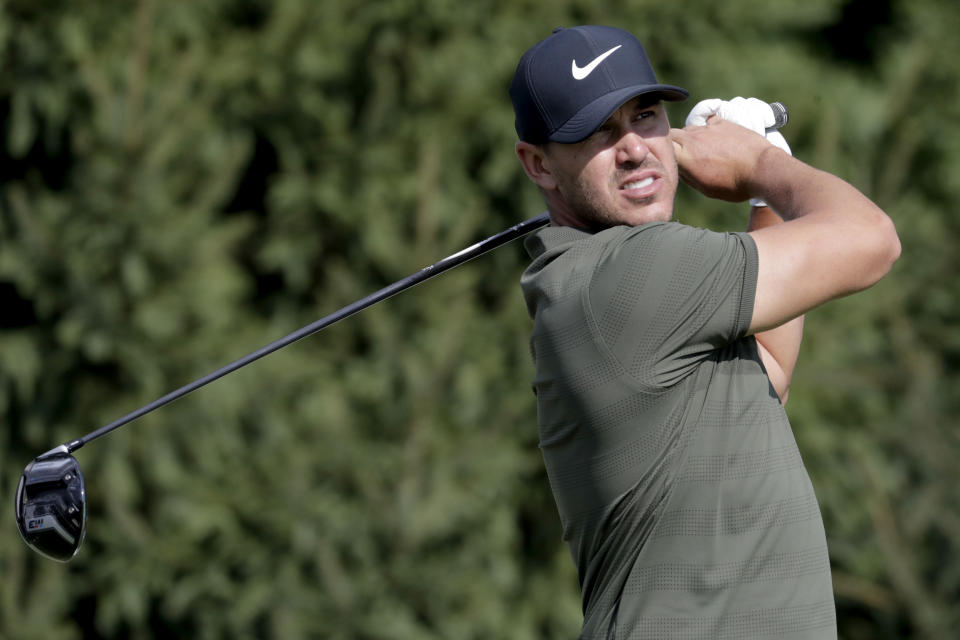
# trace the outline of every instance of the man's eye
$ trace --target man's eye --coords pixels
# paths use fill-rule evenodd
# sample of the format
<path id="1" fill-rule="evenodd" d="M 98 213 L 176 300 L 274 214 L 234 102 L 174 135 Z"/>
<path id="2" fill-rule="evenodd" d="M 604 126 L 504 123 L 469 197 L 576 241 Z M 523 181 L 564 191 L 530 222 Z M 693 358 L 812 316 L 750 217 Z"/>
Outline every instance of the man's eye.
<path id="1" fill-rule="evenodd" d="M 643 111 L 638 114 L 637 119 L 642 119 L 646 118 L 653 117 L 655 116 L 655 112 L 652 110 L 645 110 L 647 111 Z"/>
<path id="2" fill-rule="evenodd" d="M 612 131 L 613 127 L 607 124 L 603 124 L 599 128 L 595 130 L 591 137 L 601 137 L 606 136 Z"/>

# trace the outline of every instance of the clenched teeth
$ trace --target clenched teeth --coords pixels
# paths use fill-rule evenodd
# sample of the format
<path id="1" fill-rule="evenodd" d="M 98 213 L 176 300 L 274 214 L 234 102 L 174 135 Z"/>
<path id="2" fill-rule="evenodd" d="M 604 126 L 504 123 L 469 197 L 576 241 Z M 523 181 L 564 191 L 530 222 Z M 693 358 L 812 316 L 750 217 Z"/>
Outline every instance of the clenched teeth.
<path id="1" fill-rule="evenodd" d="M 626 190 L 633 189 L 641 189 L 651 185 L 654 181 L 654 177 L 648 177 L 642 180 L 631 182 L 623 185 L 622 189 Z"/>

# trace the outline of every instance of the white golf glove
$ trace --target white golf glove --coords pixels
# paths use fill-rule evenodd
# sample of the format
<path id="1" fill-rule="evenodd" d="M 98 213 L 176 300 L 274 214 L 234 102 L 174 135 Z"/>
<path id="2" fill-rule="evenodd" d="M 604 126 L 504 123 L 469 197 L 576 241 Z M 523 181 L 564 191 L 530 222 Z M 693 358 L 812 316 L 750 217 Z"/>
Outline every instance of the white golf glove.
<path id="1" fill-rule="evenodd" d="M 766 137 L 767 141 L 792 155 L 791 149 L 782 135 L 774 126 L 776 121 L 773 111 L 769 104 L 759 99 L 737 97 L 729 101 L 718 99 L 709 99 L 701 101 L 694 106 L 686 120 L 686 125 L 702 126 L 706 124 L 708 117 L 715 115 L 749 129 Z M 767 206 L 765 202 L 757 198 L 751 198 L 750 202 L 751 206 Z"/>

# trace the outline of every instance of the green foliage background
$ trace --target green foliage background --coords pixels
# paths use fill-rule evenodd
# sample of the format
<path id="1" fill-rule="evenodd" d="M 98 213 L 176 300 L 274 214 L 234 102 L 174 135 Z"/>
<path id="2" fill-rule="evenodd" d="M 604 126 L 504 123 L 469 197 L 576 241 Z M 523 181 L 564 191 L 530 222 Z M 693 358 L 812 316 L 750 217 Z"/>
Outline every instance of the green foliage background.
<path id="1" fill-rule="evenodd" d="M 841 634 L 845 638 L 947 638 L 960 626 L 960 473 L 957 469 L 960 351 L 956 206 L 960 200 L 960 4 L 933 0 L 617 1 L 439 0 L 222 0 L 71 3 L 0 0 L 0 497 L 9 501 L 0 511 L 0 638 L 570 638 L 581 622 L 577 585 L 537 452 L 526 317 L 517 282 L 526 258 L 515 243 L 254 364 L 79 451 L 90 505 L 87 543 L 76 560 L 63 566 L 38 557 L 21 544 L 13 518 L 12 494 L 24 464 L 42 451 L 92 430 L 286 333 L 543 209 L 513 156 L 512 111 L 505 91 L 520 53 L 556 26 L 599 22 L 629 28 L 644 40 L 662 79 L 691 89 L 692 102 L 671 108 L 675 125 L 697 99 L 741 95 L 783 100 L 792 110 L 786 135 L 798 157 L 848 179 L 881 204 L 897 222 L 905 250 L 893 273 L 876 288 L 811 313 L 788 410 L 823 507 L 832 558 Z M 711 202 L 684 188 L 676 208 L 680 221 L 720 229 L 743 228 L 745 208 Z"/>

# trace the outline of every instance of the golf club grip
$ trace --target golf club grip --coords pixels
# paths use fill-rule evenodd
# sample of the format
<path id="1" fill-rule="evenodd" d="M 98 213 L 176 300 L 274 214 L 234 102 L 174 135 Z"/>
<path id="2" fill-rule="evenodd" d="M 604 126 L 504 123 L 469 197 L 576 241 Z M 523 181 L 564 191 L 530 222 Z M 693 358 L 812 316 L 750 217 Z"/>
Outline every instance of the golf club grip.
<path id="1" fill-rule="evenodd" d="M 777 101 L 769 104 L 773 112 L 775 121 L 772 129 L 780 129 L 788 123 L 789 119 L 789 112 L 786 107 L 782 102 Z"/>
<path id="2" fill-rule="evenodd" d="M 354 314 L 364 309 L 533 231 L 549 224 L 549 213 L 545 213 L 518 224 L 447 257 L 417 272 L 381 289 L 249 354 L 165 395 L 150 403 L 80 438 L 60 446 L 42 455 L 58 452 L 72 453 L 87 443 L 184 396 L 238 369 Z"/>

